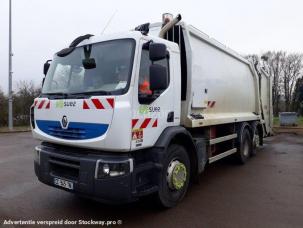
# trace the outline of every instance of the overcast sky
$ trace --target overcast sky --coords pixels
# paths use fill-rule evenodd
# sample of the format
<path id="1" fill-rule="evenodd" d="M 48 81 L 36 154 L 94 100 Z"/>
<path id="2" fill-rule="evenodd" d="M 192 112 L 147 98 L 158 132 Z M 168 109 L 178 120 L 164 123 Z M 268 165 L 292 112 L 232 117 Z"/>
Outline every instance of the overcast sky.
<path id="1" fill-rule="evenodd" d="M 13 50 L 14 54 L 13 61 L 13 82 L 15 87 L 19 80 L 33 80 L 38 86 L 42 79 L 42 67 L 45 60 L 52 58 L 53 53 L 65 47 L 77 36 L 89 33 L 99 35 L 112 15 L 117 12 L 105 33 L 109 33 L 129 30 L 142 23 L 161 21 L 162 12 L 170 12 L 174 14 L 181 13 L 184 21 L 193 25 L 217 40 L 242 54 L 261 53 L 267 50 L 284 50 L 292 52 L 303 52 L 303 0 L 256 0 L 252 1 L 238 0 L 214 0 L 210 1 L 184 0 L 156 0 L 150 1 L 112 0 L 108 1 L 94 0 L 87 0 L 83 1 L 77 0 L 13 0 Z M 8 0 L 0 0 L 0 88 L 7 93 L 8 61 Z"/>

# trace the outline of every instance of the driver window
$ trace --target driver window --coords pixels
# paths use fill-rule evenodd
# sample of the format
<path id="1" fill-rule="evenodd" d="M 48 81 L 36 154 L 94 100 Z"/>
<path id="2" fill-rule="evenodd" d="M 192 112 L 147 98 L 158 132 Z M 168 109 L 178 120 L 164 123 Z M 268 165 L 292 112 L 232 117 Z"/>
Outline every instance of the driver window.
<path id="1" fill-rule="evenodd" d="M 152 63 L 150 59 L 149 58 L 149 51 L 145 49 L 142 50 L 141 58 L 139 74 L 139 79 L 138 92 L 139 97 L 146 96 L 154 94 L 153 93 L 150 89 L 150 84 L 149 67 L 150 67 Z M 169 68 L 168 63 L 168 59 L 162 59 L 164 60 L 160 60 L 153 63 L 158 64 L 166 67 L 167 70 L 167 72 Z M 161 93 L 164 91 L 156 91 Z M 169 74 L 167 74 L 167 77 L 169 77 Z"/>

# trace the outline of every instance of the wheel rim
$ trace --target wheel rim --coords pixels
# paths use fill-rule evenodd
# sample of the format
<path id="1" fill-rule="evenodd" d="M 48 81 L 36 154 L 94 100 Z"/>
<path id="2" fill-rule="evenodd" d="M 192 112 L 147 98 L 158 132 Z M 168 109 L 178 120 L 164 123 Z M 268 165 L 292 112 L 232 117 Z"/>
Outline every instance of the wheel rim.
<path id="1" fill-rule="evenodd" d="M 175 190 L 179 190 L 183 188 L 186 182 L 187 174 L 186 167 L 184 164 L 177 160 L 173 160 L 175 161 L 171 161 L 168 167 L 167 172 L 167 182 L 170 189 Z"/>

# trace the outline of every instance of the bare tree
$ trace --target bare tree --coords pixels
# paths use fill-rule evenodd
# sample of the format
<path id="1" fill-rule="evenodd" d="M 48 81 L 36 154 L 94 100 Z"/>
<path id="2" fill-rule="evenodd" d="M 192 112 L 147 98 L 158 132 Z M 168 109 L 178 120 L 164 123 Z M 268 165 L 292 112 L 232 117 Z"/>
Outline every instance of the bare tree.
<path id="1" fill-rule="evenodd" d="M 285 60 L 286 54 L 287 53 L 282 51 L 274 52 L 269 51 L 265 53 L 264 52 L 263 56 L 266 56 L 269 67 L 269 73 L 270 75 L 273 79 L 273 86 L 272 90 L 273 100 L 273 109 L 274 115 L 276 115 L 277 116 L 280 110 L 280 106 L 279 106 L 281 98 L 282 92 L 282 86 L 281 81 L 283 73 L 283 63 Z"/>
<path id="2" fill-rule="evenodd" d="M 293 104 L 293 94 L 295 87 L 296 82 L 298 78 L 302 75 L 302 63 L 303 55 L 301 54 L 290 54 L 286 56 L 282 63 L 283 74 L 282 76 L 283 86 L 283 90 L 285 101 L 285 111 L 291 111 Z"/>
<path id="3" fill-rule="evenodd" d="M 244 57 L 254 65 L 257 65 L 258 64 L 260 60 L 259 61 L 259 56 L 255 54 L 251 54 Z"/>
<path id="4" fill-rule="evenodd" d="M 38 97 L 41 92 L 41 89 L 35 87 L 33 82 L 31 81 L 21 81 L 17 83 L 16 93 L 15 91 L 13 94 L 13 103 L 14 125 L 18 126 L 24 126 L 29 124 L 30 108 L 33 103 L 34 99 L 34 98 Z M 0 88 L 0 126 L 7 126 L 8 108 L 8 99 L 7 97 Z"/>
<path id="5" fill-rule="evenodd" d="M 6 97 L 0 87 L 0 126 L 4 126 L 8 124 L 7 123 L 8 118 L 7 120 L 8 115 L 7 110 L 8 112 L 7 107 L 8 101 L 7 97 Z"/>
<path id="6" fill-rule="evenodd" d="M 27 125 L 29 124 L 29 120 L 30 108 L 33 103 L 35 97 L 38 97 L 40 93 L 40 89 L 37 89 L 32 81 L 21 81 L 17 83 L 17 92 L 13 95 L 14 103 L 14 117 L 15 125 Z"/>
<path id="7" fill-rule="evenodd" d="M 293 95 L 293 110 L 297 112 L 298 114 L 303 115 L 303 76 L 300 78 L 298 78 L 296 84 L 295 89 Z"/>

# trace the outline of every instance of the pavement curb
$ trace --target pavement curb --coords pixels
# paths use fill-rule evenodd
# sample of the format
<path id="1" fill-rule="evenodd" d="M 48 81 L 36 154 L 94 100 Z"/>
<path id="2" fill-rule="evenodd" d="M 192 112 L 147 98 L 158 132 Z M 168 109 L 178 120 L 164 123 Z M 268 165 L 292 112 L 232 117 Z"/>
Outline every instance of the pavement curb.
<path id="1" fill-rule="evenodd" d="M 20 133 L 29 132 L 32 130 L 21 130 L 19 131 L 0 131 L 0 134 L 7 134 Z"/>
<path id="2" fill-rule="evenodd" d="M 273 130 L 275 134 L 281 134 L 286 133 L 291 134 L 302 135 L 303 133 L 303 127 L 274 127 Z"/>

